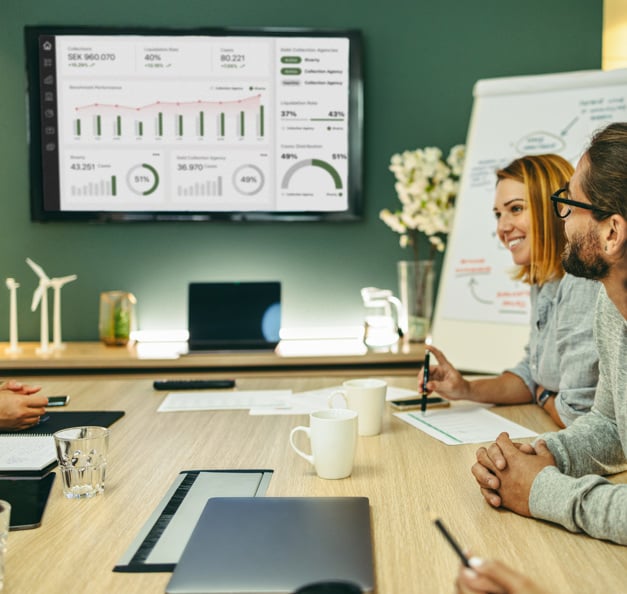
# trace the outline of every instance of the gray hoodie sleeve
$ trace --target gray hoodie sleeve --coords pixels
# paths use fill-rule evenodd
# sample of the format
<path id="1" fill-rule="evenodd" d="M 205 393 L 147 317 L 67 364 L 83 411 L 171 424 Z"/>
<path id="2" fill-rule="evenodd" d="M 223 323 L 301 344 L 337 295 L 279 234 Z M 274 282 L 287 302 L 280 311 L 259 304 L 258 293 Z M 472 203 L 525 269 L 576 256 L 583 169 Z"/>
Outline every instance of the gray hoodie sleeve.
<path id="1" fill-rule="evenodd" d="M 594 405 L 591 412 L 579 418 L 565 430 L 543 436 L 555 458 L 557 467 L 546 467 L 535 477 L 530 493 L 529 506 L 532 516 L 561 524 L 573 532 L 583 531 L 591 536 L 627 545 L 627 484 L 613 484 L 601 476 L 627 470 L 627 370 L 624 363 L 627 358 L 627 323 L 609 300 L 604 290 L 600 290 L 595 331 L 600 357 L 600 375 Z"/>
<path id="2" fill-rule="evenodd" d="M 616 424 L 593 408 L 591 413 L 580 418 L 567 429 L 556 433 L 542 436 L 556 459 L 557 467 L 553 466 L 543 469 L 533 481 L 529 503 L 531 516 L 560 524 L 573 532 L 584 532 L 596 538 L 605 539 L 627 546 L 627 484 L 614 485 L 600 475 L 616 473 L 625 469 L 625 456 L 618 437 Z"/>
<path id="3" fill-rule="evenodd" d="M 554 466 L 543 469 L 533 482 L 530 498 L 530 510 L 534 517 L 558 523 L 573 532 L 584 532 L 596 538 L 609 540 L 627 546 L 627 484 L 615 485 L 603 477 L 592 475 L 576 478 L 563 474 Z"/>

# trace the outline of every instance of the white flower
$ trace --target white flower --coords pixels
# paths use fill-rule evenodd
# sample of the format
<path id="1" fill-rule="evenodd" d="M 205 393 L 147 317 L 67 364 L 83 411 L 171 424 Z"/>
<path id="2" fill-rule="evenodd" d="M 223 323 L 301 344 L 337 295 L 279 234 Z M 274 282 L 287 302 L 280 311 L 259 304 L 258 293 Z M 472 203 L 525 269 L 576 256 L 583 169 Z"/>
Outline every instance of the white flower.
<path id="1" fill-rule="evenodd" d="M 443 160 L 441 151 L 437 146 L 394 154 L 391 158 L 389 169 L 395 176 L 395 187 L 402 209 L 392 212 L 388 209 L 381 210 L 380 215 L 381 220 L 400 236 L 400 243 L 402 247 L 412 246 L 416 249 L 417 232 L 425 233 L 435 250 L 442 252 L 445 248 L 445 237 L 450 231 L 454 213 L 454 205 L 459 189 L 459 179 L 462 173 L 465 154 L 465 145 L 456 145 L 451 149 L 447 158 Z"/>

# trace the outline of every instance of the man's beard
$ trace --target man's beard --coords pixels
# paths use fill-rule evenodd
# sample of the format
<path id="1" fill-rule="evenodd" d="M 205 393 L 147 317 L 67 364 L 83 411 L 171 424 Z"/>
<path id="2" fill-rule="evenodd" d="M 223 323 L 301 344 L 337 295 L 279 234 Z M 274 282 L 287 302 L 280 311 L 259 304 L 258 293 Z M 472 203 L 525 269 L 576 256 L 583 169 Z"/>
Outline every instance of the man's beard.
<path id="1" fill-rule="evenodd" d="M 598 280 L 605 278 L 609 272 L 609 265 L 600 254 L 601 250 L 600 241 L 591 229 L 590 230 L 585 233 L 581 233 L 573 237 L 566 245 L 561 258 L 565 271 L 575 276 Z"/>

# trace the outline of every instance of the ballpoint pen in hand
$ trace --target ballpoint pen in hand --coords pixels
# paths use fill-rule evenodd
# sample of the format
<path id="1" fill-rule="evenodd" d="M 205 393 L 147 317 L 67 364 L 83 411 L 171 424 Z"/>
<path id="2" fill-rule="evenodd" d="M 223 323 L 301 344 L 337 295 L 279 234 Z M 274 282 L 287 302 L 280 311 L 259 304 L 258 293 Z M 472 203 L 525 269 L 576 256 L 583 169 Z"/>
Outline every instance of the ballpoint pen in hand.
<path id="1" fill-rule="evenodd" d="M 439 518 L 433 520 L 435 524 L 447 541 L 451 546 L 460 559 L 463 565 L 470 568 L 469 559 L 464 553 L 459 545 L 451 535 L 442 522 Z"/>
<path id="2" fill-rule="evenodd" d="M 429 380 L 430 354 L 430 350 L 426 350 L 424 359 L 423 378 L 422 387 L 421 410 L 422 414 L 426 411 L 427 405 L 427 399 L 428 395 L 427 388 L 427 384 Z M 425 342 L 427 348 L 430 344 L 430 338 L 429 336 Z"/>

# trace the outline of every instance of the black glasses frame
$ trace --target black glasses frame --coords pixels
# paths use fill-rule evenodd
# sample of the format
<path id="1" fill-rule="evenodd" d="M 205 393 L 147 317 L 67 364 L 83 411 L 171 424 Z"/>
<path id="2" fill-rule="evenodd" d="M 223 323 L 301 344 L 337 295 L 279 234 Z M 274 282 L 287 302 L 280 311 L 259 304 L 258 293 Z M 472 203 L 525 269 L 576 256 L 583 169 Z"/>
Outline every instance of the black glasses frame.
<path id="1" fill-rule="evenodd" d="M 567 186 L 559 189 L 550 197 L 553 205 L 556 216 L 561 219 L 566 219 L 571 214 L 572 210 L 570 207 L 561 212 L 560 209 L 559 204 L 564 204 L 568 206 L 573 206 L 588 210 L 608 217 L 608 213 L 599 209 L 588 203 L 584 203 L 559 196 L 568 190 Z"/>

